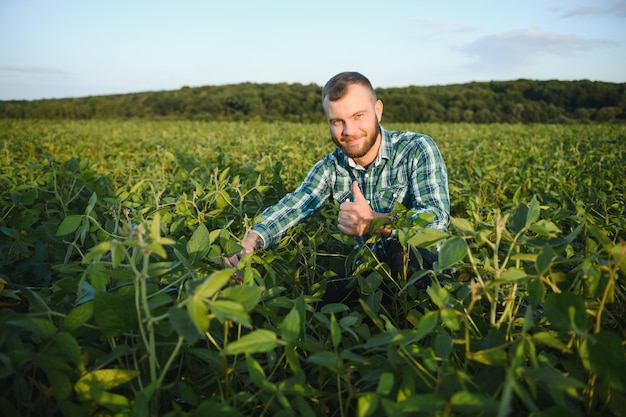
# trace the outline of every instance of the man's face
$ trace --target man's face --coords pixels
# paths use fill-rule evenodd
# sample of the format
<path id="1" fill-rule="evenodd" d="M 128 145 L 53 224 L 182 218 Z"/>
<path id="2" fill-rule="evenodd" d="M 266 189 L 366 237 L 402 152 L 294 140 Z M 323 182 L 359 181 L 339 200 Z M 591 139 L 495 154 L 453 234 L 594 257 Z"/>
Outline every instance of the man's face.
<path id="1" fill-rule="evenodd" d="M 366 166 L 372 163 L 377 156 L 380 143 L 380 135 L 379 124 L 382 114 L 382 102 L 375 99 L 373 94 L 369 89 L 358 84 L 349 85 L 347 92 L 341 99 L 334 101 L 324 100 L 323 105 L 328 121 L 331 135 L 334 143 L 349 157 L 362 166 Z"/>

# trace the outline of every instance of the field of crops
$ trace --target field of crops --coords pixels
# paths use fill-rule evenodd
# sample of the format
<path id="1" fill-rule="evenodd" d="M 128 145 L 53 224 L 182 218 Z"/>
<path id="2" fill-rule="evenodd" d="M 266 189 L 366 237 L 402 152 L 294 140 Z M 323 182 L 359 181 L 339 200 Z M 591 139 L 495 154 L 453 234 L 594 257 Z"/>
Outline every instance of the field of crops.
<path id="1" fill-rule="evenodd" d="M 287 234 L 277 246 L 242 258 L 238 271 L 224 268 L 223 257 L 239 251 L 238 243 L 259 213 L 296 186 L 312 164 L 333 148 L 325 124 L 112 121 L 0 121 L 0 408 L 4 416 L 372 416 L 626 416 L 626 125 L 495 125 L 437 124 L 386 126 L 429 134 L 437 141 L 448 166 L 453 221 L 448 233 L 434 233 L 400 207 L 395 223 L 400 241 L 406 247 L 441 248 L 436 270 L 420 272 L 403 281 L 391 277 L 387 267 L 336 228 L 337 207 L 333 205 Z M 316 303 L 340 267 L 360 291 L 359 305 L 328 304 L 322 307 Z M 448 272 L 441 282 L 433 278 Z"/>

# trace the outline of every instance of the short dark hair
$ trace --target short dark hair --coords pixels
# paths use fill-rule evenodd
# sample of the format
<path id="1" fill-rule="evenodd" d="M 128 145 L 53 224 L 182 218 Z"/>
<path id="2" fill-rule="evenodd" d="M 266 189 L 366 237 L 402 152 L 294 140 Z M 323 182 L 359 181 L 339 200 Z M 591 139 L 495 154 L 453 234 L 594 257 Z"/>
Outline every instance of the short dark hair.
<path id="1" fill-rule="evenodd" d="M 328 97 L 328 101 L 335 101 L 341 99 L 350 85 L 359 84 L 370 89 L 376 99 L 376 94 L 374 89 L 368 78 L 357 72 L 342 72 L 331 78 L 325 85 L 322 92 L 322 102 Z"/>

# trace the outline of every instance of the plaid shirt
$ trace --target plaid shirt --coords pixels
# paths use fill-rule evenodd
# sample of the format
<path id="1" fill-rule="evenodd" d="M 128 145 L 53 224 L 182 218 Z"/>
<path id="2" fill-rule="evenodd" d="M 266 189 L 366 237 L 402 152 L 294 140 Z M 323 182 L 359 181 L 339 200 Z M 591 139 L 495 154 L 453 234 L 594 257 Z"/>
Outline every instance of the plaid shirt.
<path id="1" fill-rule="evenodd" d="M 429 226 L 446 231 L 449 221 L 450 206 L 446 165 L 434 141 L 428 136 L 411 132 L 388 131 L 381 127 L 382 141 L 378 157 L 367 169 L 358 165 L 338 148 L 324 157 L 313 166 L 302 183 L 291 193 L 286 195 L 275 205 L 267 208 L 253 228 L 264 240 L 264 248 L 273 245 L 282 237 L 289 228 L 298 224 L 316 213 L 328 203 L 334 200 L 340 203 L 352 198 L 351 185 L 353 181 L 357 181 L 372 210 L 381 213 L 390 213 L 398 202 L 418 212 L 429 212 L 435 215 L 434 222 Z"/>

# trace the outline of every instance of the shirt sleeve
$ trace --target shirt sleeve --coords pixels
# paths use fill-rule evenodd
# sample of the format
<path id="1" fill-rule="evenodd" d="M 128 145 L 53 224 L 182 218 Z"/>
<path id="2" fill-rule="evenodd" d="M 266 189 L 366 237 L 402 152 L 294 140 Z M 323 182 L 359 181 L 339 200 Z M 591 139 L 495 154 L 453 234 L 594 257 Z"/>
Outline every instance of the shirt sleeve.
<path id="1" fill-rule="evenodd" d="M 307 174 L 302 183 L 292 192 L 284 196 L 278 203 L 265 209 L 252 229 L 260 235 L 264 242 L 264 247 L 272 246 L 286 233 L 288 229 L 300 223 L 318 212 L 329 200 L 332 188 L 331 184 L 333 163 L 328 156 L 315 164 Z"/>
<path id="2" fill-rule="evenodd" d="M 414 147 L 412 158 L 412 169 L 411 184 L 413 191 L 415 210 L 417 211 L 416 215 L 424 212 L 432 213 L 435 217 L 429 227 L 441 230 L 447 230 L 450 219 L 450 206 L 447 169 L 445 162 L 438 148 L 432 139 L 427 136 L 421 136 L 418 146 Z"/>

